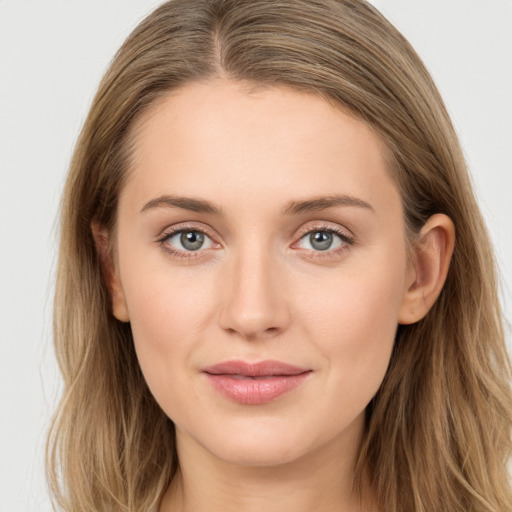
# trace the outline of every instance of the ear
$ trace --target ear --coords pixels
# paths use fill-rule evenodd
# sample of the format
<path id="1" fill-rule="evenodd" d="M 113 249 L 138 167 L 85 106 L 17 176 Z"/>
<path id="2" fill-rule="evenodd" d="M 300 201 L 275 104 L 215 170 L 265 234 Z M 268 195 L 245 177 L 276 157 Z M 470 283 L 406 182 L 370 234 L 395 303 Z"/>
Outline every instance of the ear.
<path id="1" fill-rule="evenodd" d="M 98 256 L 100 260 L 104 279 L 110 294 L 112 302 L 112 310 L 114 317 L 123 322 L 129 322 L 129 316 L 124 293 L 119 275 L 118 268 L 115 261 L 111 249 L 108 230 L 97 221 L 91 221 L 91 228 Z"/>
<path id="2" fill-rule="evenodd" d="M 445 283 L 455 243 L 455 229 L 452 220 L 444 214 L 436 214 L 429 218 L 420 232 L 416 243 L 413 249 L 409 264 L 406 287 L 399 313 L 398 323 L 403 324 L 411 324 L 420 320 L 426 315 L 437 299 Z"/>

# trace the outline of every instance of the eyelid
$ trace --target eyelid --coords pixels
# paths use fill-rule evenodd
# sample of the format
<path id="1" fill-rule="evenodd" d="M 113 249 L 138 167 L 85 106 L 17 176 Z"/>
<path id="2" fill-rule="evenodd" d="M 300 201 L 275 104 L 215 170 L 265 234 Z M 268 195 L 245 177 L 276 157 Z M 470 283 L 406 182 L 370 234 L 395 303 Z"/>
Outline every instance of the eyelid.
<path id="1" fill-rule="evenodd" d="M 164 250 L 174 256 L 191 259 L 201 257 L 206 250 L 221 248 L 221 244 L 216 241 L 216 237 L 213 233 L 211 229 L 203 224 L 198 225 L 194 223 L 186 222 L 173 225 L 165 228 L 157 238 L 156 241 Z M 166 243 L 169 239 L 178 234 L 186 231 L 201 233 L 210 239 L 214 246 L 215 247 L 201 248 L 194 251 L 189 251 L 177 248 L 171 245 Z"/>
<path id="2" fill-rule="evenodd" d="M 337 224 L 333 224 L 323 221 L 316 224 L 313 222 L 301 227 L 295 236 L 295 240 L 291 246 L 291 248 L 300 252 L 308 257 L 325 261 L 331 259 L 339 257 L 347 251 L 350 247 L 356 243 L 354 235 L 346 228 Z M 300 247 L 300 242 L 308 235 L 315 232 L 321 232 L 323 231 L 328 232 L 337 236 L 342 241 L 338 246 L 324 250 L 318 250 Z"/>
<path id="3" fill-rule="evenodd" d="M 214 240 L 216 237 L 214 231 L 206 225 L 201 223 L 189 222 L 184 222 L 182 223 L 174 224 L 165 228 L 161 232 L 157 237 L 157 241 L 167 238 L 177 233 L 185 231 L 196 231 L 206 235 Z"/>
<path id="4" fill-rule="evenodd" d="M 324 221 L 321 221 L 317 223 L 312 222 L 303 226 L 296 232 L 295 238 L 298 240 L 302 239 L 304 236 L 313 232 L 321 231 L 325 231 L 334 233 L 340 236 L 344 240 L 348 243 L 354 243 L 355 239 L 354 235 L 346 228 L 340 225 Z"/>

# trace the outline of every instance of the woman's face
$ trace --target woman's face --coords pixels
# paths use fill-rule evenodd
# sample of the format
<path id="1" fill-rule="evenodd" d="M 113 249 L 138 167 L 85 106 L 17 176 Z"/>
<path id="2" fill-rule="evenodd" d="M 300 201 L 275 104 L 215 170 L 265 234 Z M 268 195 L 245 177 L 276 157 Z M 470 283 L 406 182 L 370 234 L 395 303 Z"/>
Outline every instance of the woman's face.
<path id="1" fill-rule="evenodd" d="M 379 388 L 387 368 L 407 289 L 415 276 L 407 257 L 400 197 L 386 167 L 385 152 L 379 139 L 365 124 L 333 108 L 319 97 L 281 87 L 244 90 L 239 82 L 219 81 L 189 84 L 156 103 L 136 125 L 134 162 L 119 201 L 115 270 L 112 281 L 114 313 L 120 320 L 130 321 L 140 365 L 155 399 L 176 425 L 178 445 L 230 462 L 252 465 L 278 465 L 324 449 L 354 450 L 362 427 L 365 408 Z"/>

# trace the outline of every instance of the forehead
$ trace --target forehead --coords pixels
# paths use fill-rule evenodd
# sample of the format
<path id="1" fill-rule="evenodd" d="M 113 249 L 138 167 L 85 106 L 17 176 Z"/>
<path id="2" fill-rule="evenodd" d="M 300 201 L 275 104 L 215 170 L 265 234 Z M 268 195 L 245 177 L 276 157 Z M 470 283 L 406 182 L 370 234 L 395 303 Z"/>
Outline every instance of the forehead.
<path id="1" fill-rule="evenodd" d="M 385 204 L 387 199 L 397 200 L 397 193 L 388 171 L 388 151 L 378 136 L 364 123 L 331 104 L 318 95 L 296 91 L 286 87 L 249 88 L 240 83 L 227 80 L 217 80 L 210 82 L 189 84 L 158 100 L 137 122 L 133 130 L 134 150 L 128 186 L 132 200 L 140 204 L 149 197 L 165 193 L 200 196 L 220 202 L 244 195 L 247 190 L 266 203 L 287 201 L 292 193 L 298 197 L 342 193 Z M 386 197 L 386 190 L 394 197 Z"/>

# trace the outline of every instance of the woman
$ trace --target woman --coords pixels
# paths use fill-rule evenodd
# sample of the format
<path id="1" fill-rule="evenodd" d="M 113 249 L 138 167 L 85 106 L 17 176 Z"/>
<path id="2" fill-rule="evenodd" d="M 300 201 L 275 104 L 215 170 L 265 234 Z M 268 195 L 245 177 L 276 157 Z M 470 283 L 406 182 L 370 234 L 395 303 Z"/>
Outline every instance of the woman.
<path id="1" fill-rule="evenodd" d="M 49 469 L 57 501 L 64 510 L 238 510 L 505 511 L 512 501 L 506 466 L 510 453 L 511 402 L 509 365 L 505 352 L 492 255 L 453 128 L 430 76 L 409 44 L 375 9 L 363 1 L 173 1 L 162 5 L 133 32 L 115 58 L 98 91 L 76 149 L 64 195 L 54 337 L 66 387 L 49 442 Z"/>

